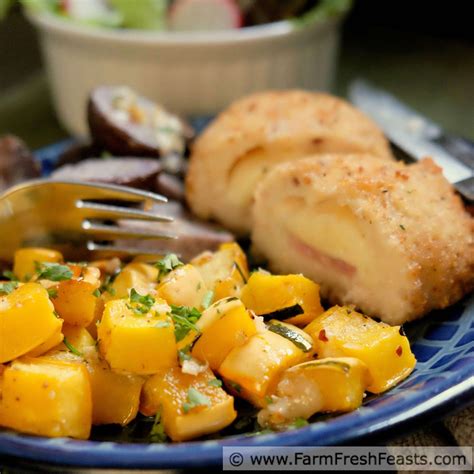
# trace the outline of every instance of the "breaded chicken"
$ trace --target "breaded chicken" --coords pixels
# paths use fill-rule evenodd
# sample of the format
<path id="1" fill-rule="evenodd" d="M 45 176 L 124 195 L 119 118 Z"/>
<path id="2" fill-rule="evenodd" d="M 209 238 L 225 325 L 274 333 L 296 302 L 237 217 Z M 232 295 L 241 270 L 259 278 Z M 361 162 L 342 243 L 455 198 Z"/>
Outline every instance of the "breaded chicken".
<path id="1" fill-rule="evenodd" d="M 194 143 L 186 185 L 186 196 L 190 207 L 197 216 L 206 219 L 215 219 L 237 233 L 245 234 L 250 231 L 250 213 L 253 193 L 258 182 L 275 164 L 315 154 L 330 153 L 370 153 L 388 161 L 393 158 L 386 140 L 377 126 L 363 114 L 344 101 L 330 95 L 294 90 L 257 93 L 235 102 L 214 121 Z"/>
<path id="2" fill-rule="evenodd" d="M 260 183 L 256 191 L 253 212 L 254 225 L 252 236 L 254 248 L 268 259 L 272 270 L 283 273 L 301 272 L 321 285 L 322 294 L 332 302 L 354 304 L 370 315 L 377 317 L 390 324 L 399 324 L 419 317 L 434 309 L 443 308 L 457 301 L 474 287 L 474 221 L 464 209 L 461 200 L 430 158 L 409 166 L 396 162 L 384 161 L 368 156 L 347 156 L 318 156 L 277 165 Z"/>

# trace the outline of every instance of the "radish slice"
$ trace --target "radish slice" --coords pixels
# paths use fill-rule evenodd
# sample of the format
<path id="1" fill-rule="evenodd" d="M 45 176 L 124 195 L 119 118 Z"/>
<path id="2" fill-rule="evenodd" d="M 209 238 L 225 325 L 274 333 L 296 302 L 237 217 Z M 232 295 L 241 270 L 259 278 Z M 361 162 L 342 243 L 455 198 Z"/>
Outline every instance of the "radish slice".
<path id="1" fill-rule="evenodd" d="M 169 29 L 177 31 L 213 31 L 240 28 L 242 25 L 242 16 L 239 8 L 234 0 L 176 0 L 171 7 L 169 14 Z"/>

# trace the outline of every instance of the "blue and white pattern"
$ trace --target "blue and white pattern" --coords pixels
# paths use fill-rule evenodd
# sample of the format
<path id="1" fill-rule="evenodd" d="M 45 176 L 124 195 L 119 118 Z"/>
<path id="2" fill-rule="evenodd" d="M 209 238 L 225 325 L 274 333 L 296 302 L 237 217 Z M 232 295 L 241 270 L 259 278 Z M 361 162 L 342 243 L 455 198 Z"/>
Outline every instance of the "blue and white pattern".
<path id="1" fill-rule="evenodd" d="M 299 429 L 276 434 L 261 435 L 250 437 L 240 436 L 208 441 L 198 441 L 175 444 L 128 444 L 112 442 L 82 441 L 61 438 L 51 439 L 23 435 L 7 431 L 0 431 L 0 455 L 8 455 L 39 462 L 78 466 L 121 468 L 176 468 L 221 465 L 223 445 L 265 446 L 302 445 L 321 445 L 356 444 L 366 439 L 374 443 L 382 441 L 383 437 L 400 434 L 402 429 L 418 428 L 438 417 L 472 402 L 474 398 L 474 295 L 464 301 L 446 310 L 433 313 L 423 320 L 407 325 L 406 330 L 418 362 L 415 370 L 410 377 L 397 387 L 379 396 L 368 398 L 361 408 L 353 412 L 314 423 Z M 53 161 L 59 150 L 65 147 L 62 143 L 44 150 L 40 155 L 45 165 Z"/>

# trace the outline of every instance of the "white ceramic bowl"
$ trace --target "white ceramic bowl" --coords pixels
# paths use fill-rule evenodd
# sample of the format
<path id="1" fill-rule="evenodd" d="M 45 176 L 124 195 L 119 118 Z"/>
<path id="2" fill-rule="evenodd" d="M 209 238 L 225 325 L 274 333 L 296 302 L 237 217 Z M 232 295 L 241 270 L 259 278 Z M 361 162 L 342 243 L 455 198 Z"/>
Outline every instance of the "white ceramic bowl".
<path id="1" fill-rule="evenodd" d="M 87 136 L 85 113 L 87 97 L 91 89 L 98 85 L 128 85 L 142 94 L 162 103 L 172 111 L 187 116 L 214 114 L 228 105 L 232 100 L 257 90 L 287 88 L 298 88 L 328 90 L 334 76 L 338 45 L 340 17 L 296 27 L 293 22 L 285 21 L 259 26 L 216 32 L 158 32 L 127 30 L 109 30 L 77 25 L 45 14 L 28 16 L 38 28 L 56 109 L 61 121 L 72 135 Z"/>

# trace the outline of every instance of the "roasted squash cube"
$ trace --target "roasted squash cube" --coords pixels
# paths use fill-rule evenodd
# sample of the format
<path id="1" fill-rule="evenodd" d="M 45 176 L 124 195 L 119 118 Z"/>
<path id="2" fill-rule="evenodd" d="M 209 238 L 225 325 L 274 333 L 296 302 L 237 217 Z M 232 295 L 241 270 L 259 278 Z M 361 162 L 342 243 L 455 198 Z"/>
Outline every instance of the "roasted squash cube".
<path id="1" fill-rule="evenodd" d="M 70 279 L 70 280 L 61 281 L 56 288 L 56 296 L 52 299 L 55 309 L 60 316 L 68 324 L 86 327 L 102 313 L 103 309 L 103 302 L 98 291 L 99 281 L 96 284 L 83 280 Z"/>
<path id="2" fill-rule="evenodd" d="M 13 272 L 20 281 L 28 281 L 35 274 L 37 263 L 43 262 L 54 263 L 58 263 L 63 261 L 63 257 L 61 253 L 54 250 L 43 248 L 22 248 L 15 251 L 14 258 Z"/>
<path id="3" fill-rule="evenodd" d="M 76 349 L 80 352 L 85 352 L 88 348 L 95 347 L 96 343 L 94 339 L 86 328 L 64 324 L 62 330 L 66 343 L 64 342 L 55 348 L 57 350 L 67 351 L 69 349 L 66 344 Z"/>
<path id="4" fill-rule="evenodd" d="M 293 339 L 298 339 L 298 344 L 291 339 L 269 330 L 256 333 L 243 345 L 233 348 L 224 360 L 218 370 L 224 379 L 228 388 L 238 395 L 248 400 L 257 406 L 265 406 L 265 396 L 273 390 L 280 374 L 287 368 L 307 359 L 311 353 L 311 344 L 305 346 L 299 339 L 301 335 L 295 332 Z M 302 338 L 307 343 L 306 339 Z"/>
<path id="5" fill-rule="evenodd" d="M 122 374 L 112 371 L 106 362 L 99 357 L 93 341 L 91 346 L 91 337 L 84 328 L 72 327 L 72 331 L 67 336 L 73 347 L 81 352 L 81 356 L 72 353 L 64 346 L 43 356 L 42 358 L 76 363 L 85 366 L 89 373 L 92 393 L 92 424 L 96 425 L 107 424 L 118 424 L 125 425 L 134 419 L 138 413 L 141 389 L 145 380 L 141 376 L 129 374 Z"/>
<path id="6" fill-rule="evenodd" d="M 90 433 L 92 416 L 91 387 L 87 370 L 81 365 L 67 362 L 42 359 L 25 358 L 14 361 L 5 371 L 3 375 L 2 401 L 0 403 L 0 425 L 23 432 L 51 437 L 60 437 L 64 436 L 82 439 L 87 439 Z"/>
<path id="7" fill-rule="evenodd" d="M 38 357 L 59 345 L 63 340 L 63 329 L 60 325 L 51 336 L 43 343 L 31 350 L 26 355 L 30 357 Z M 62 320 L 59 321 L 62 323 Z"/>
<path id="8" fill-rule="evenodd" d="M 145 294 L 154 293 L 157 286 L 158 270 L 151 265 L 139 262 L 132 262 L 124 267 L 122 271 L 117 276 L 111 285 L 112 291 L 104 294 L 106 300 L 124 298 L 128 297 L 131 289 L 134 288 L 139 294 Z"/>
<path id="9" fill-rule="evenodd" d="M 196 375 L 183 374 L 180 368 L 176 367 L 167 371 L 150 377 L 145 384 L 143 390 L 140 411 L 148 416 L 153 415 L 160 410 L 166 434 L 174 441 L 182 441 L 218 431 L 232 423 L 236 417 L 233 397 L 229 395 L 219 386 L 218 381 L 209 369 Z"/>
<path id="10" fill-rule="evenodd" d="M 316 318 L 316 319 L 304 329 L 314 340 L 316 352 L 320 358 L 331 357 L 354 357 L 363 361 L 369 369 L 372 379 L 367 391 L 375 393 L 380 393 L 392 387 L 408 376 L 412 371 L 416 363 L 416 359 L 411 351 L 409 342 L 400 326 L 390 326 L 382 322 L 378 322 L 347 307 L 335 306 Z"/>
<path id="11" fill-rule="evenodd" d="M 192 354 L 196 359 L 207 362 L 212 370 L 217 370 L 225 358 L 234 347 L 244 344 L 249 337 L 256 333 L 256 326 L 254 321 L 240 300 L 230 298 L 221 300 L 215 303 L 206 310 L 198 321 L 196 325 L 202 333 L 195 344 L 192 350 Z"/>
<path id="12" fill-rule="evenodd" d="M 177 365 L 177 352 L 173 321 L 168 315 L 169 308 L 162 300 L 157 301 L 146 314 L 136 313 L 132 302 L 125 300 L 113 300 L 106 304 L 103 316 L 98 329 L 98 334 L 100 351 L 113 370 L 129 372 L 143 375 L 156 373 L 163 369 L 169 368 Z"/>
<path id="13" fill-rule="evenodd" d="M 359 407 L 362 403 L 364 392 L 370 382 L 370 376 L 367 366 L 357 358 L 329 358 L 305 362 L 291 367 L 284 371 L 279 381 L 274 394 L 270 397 L 266 407 L 258 414 L 258 421 L 261 426 L 277 427 L 288 423 L 298 418 L 306 419 L 318 412 L 344 412 L 351 411 Z"/>
<path id="14" fill-rule="evenodd" d="M 216 252 L 203 252 L 190 262 L 200 271 L 207 287 L 214 292 L 214 300 L 217 301 L 223 298 L 240 295 L 240 291 L 248 278 L 249 274 L 247 259 L 245 254 L 238 244 L 234 242 L 222 243 Z"/>
<path id="15" fill-rule="evenodd" d="M 62 321 L 55 316 L 54 309 L 47 292 L 42 286 L 36 283 L 28 283 L 19 287 L 11 293 L 0 298 L 0 363 L 9 361 L 25 354 L 49 340 L 61 329 Z"/>
<path id="16" fill-rule="evenodd" d="M 262 272 L 254 272 L 250 277 L 241 294 L 241 299 L 247 308 L 266 318 L 279 319 L 297 325 L 305 325 L 324 312 L 320 302 L 319 286 L 315 283 L 302 275 L 273 275 Z"/>
<path id="17" fill-rule="evenodd" d="M 115 424 L 126 425 L 135 418 L 138 412 L 141 392 L 145 379 L 141 376 L 130 374 L 122 374 L 112 371 L 105 362 L 98 359 L 95 361 L 89 361 L 87 367 L 90 374 L 93 405 L 93 424 L 97 425 L 104 424 Z"/>
<path id="18" fill-rule="evenodd" d="M 202 308 L 204 299 L 208 290 L 200 273 L 194 266 L 188 264 L 176 268 L 163 278 L 158 288 L 158 295 L 166 301 L 169 305 L 194 307 L 198 309 Z"/>

